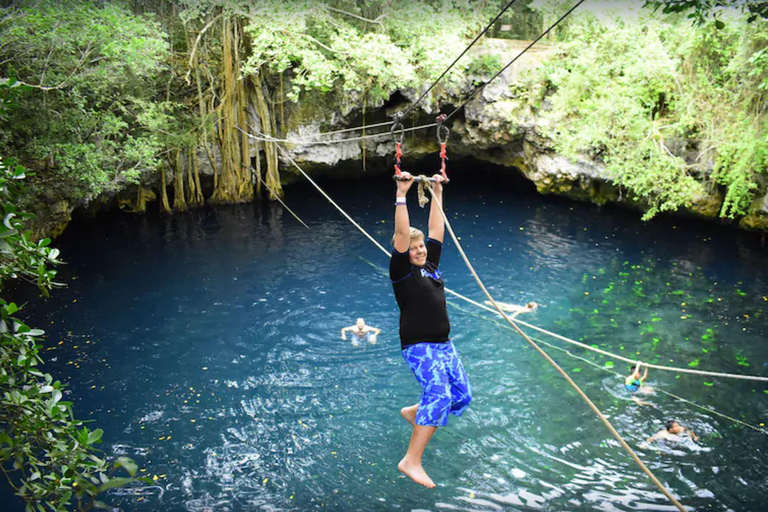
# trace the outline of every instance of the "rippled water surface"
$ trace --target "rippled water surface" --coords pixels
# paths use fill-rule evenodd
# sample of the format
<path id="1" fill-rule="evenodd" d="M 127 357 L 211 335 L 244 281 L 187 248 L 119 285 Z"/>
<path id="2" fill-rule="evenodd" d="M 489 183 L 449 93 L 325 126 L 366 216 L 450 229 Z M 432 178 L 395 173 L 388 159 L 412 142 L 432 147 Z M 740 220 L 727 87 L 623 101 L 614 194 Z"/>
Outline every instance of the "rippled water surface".
<path id="1" fill-rule="evenodd" d="M 426 491 L 398 474 L 396 466 L 407 446 L 411 429 L 397 412 L 418 399 L 419 388 L 402 359 L 397 336 L 398 312 L 386 274 L 387 259 L 308 186 L 289 187 L 287 202 L 310 226 L 308 231 L 277 206 L 251 205 L 204 210 L 162 218 L 114 214 L 74 222 L 58 242 L 68 263 L 60 272 L 68 285 L 46 302 L 32 301 L 24 312 L 31 325 L 47 329 L 46 369 L 66 382 L 78 416 L 105 429 L 105 453 L 131 455 L 157 484 L 151 488 L 115 490 L 107 501 L 125 511 L 376 510 L 556 511 L 671 510 L 670 505 L 627 456 L 573 390 L 520 337 L 488 319 L 488 313 L 449 297 L 452 334 L 476 393 L 470 411 L 436 433 L 423 463 L 439 487 Z M 451 220 L 476 268 L 499 300 L 519 304 L 532 300 L 543 306 L 524 320 L 628 357 L 677 366 L 768 375 L 767 319 L 768 254 L 755 236 L 693 221 L 667 218 L 643 225 L 635 211 L 608 209 L 521 193 L 514 185 L 490 181 L 468 186 L 459 178 L 448 188 L 446 202 Z M 531 334 L 555 346 L 543 346 L 573 376 L 657 475 L 685 505 L 703 511 L 768 509 L 768 437 L 707 409 L 759 426 L 768 419 L 768 385 L 652 370 L 648 383 L 661 391 L 645 398 L 655 405 L 642 407 L 629 400 L 613 372 L 626 373 L 627 365 L 578 348 L 568 348 L 562 341 Z M 392 185 L 385 180 L 327 185 L 329 193 L 385 246 L 392 233 Z M 441 264 L 447 286 L 480 302 L 484 299 L 449 241 Z M 701 435 L 701 443 L 649 446 L 641 443 L 672 417 Z M 359 316 L 383 330 L 376 345 L 353 346 L 338 335 Z M 425 226 L 427 215 L 411 205 L 412 223 Z M 14 500 L 10 510 L 23 510 Z"/>

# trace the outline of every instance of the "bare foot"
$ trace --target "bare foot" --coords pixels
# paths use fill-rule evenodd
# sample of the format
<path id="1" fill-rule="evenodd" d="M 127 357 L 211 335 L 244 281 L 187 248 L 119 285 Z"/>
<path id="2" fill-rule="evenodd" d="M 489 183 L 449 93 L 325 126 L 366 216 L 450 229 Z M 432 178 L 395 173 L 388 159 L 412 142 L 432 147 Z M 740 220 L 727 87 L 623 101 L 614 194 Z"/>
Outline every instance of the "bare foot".
<path id="1" fill-rule="evenodd" d="M 405 458 L 399 462 L 398 467 L 399 471 L 400 471 L 409 477 L 415 482 L 429 488 L 434 488 L 436 486 L 430 477 L 426 473 L 421 465 L 422 464 L 414 465 L 407 464 Z"/>
<path id="2" fill-rule="evenodd" d="M 411 406 L 402 408 L 400 412 L 403 418 L 411 424 L 411 426 L 415 428 L 416 424 L 415 421 L 418 404 Z"/>

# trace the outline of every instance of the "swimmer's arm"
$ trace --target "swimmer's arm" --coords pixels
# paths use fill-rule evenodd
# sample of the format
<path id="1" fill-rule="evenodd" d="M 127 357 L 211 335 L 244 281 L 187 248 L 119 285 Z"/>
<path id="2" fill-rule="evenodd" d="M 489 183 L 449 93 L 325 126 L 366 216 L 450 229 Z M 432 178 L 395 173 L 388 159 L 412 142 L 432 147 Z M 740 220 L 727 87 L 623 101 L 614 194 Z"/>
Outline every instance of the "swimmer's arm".
<path id="1" fill-rule="evenodd" d="M 648 372 L 649 370 L 647 366 L 645 366 L 645 369 L 644 374 L 640 379 L 640 381 L 644 383 L 648 376 Z"/>
<path id="2" fill-rule="evenodd" d="M 684 427 L 684 429 L 690 436 L 693 440 L 694 441 L 699 441 L 699 437 L 690 429 L 686 427 Z"/>
<path id="3" fill-rule="evenodd" d="M 347 330 L 351 330 L 357 326 L 349 326 L 351 327 L 342 328 L 341 331 L 341 338 L 344 340 L 346 340 L 346 335 L 345 335 Z"/>
<path id="4" fill-rule="evenodd" d="M 372 333 L 376 336 L 378 336 L 381 331 L 381 329 L 373 327 L 369 327 L 369 332 L 374 332 Z"/>

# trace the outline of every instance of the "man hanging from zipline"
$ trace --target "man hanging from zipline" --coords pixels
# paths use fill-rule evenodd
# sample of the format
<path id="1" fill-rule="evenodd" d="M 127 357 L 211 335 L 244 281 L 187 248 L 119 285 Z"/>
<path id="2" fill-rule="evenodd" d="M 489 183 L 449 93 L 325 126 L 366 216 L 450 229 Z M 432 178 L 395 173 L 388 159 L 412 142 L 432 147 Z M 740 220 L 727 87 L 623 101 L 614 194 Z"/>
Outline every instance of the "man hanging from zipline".
<path id="1" fill-rule="evenodd" d="M 390 275 L 396 300 L 401 311 L 399 329 L 403 356 L 422 388 L 422 394 L 418 403 L 402 409 L 401 414 L 413 427 L 408 451 L 397 468 L 416 482 L 429 488 L 436 486 L 422 467 L 423 452 L 437 428 L 447 424 L 449 414 L 460 416 L 466 409 L 472 398 L 471 387 L 458 354 L 449 338 L 450 328 L 443 282 L 439 266 L 445 227 L 438 202 L 433 200 L 430 209 L 427 239 L 423 232 L 410 226 L 406 195 L 415 180 L 408 172 L 398 173 L 395 207 L 395 233 L 393 239 L 394 248 L 390 260 Z M 434 193 L 442 205 L 444 176 L 436 173 L 431 180 Z"/>

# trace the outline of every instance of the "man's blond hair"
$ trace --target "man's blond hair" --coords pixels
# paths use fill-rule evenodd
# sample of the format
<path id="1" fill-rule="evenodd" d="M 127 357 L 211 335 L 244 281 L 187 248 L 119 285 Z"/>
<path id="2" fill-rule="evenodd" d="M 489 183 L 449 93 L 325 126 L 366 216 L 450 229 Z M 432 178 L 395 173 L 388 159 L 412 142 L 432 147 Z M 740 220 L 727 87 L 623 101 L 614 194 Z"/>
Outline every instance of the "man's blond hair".
<path id="1" fill-rule="evenodd" d="M 424 233 L 420 230 L 414 227 L 410 227 L 409 232 L 409 248 L 411 243 L 420 238 L 426 240 Z M 393 235 L 392 240 L 392 244 L 394 247 L 395 239 L 396 235 Z"/>

